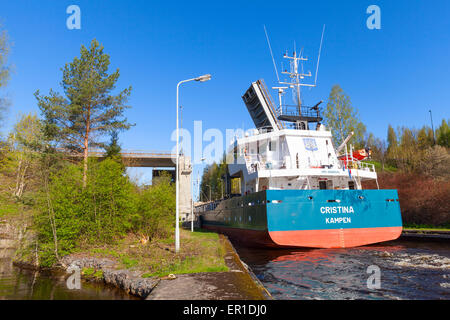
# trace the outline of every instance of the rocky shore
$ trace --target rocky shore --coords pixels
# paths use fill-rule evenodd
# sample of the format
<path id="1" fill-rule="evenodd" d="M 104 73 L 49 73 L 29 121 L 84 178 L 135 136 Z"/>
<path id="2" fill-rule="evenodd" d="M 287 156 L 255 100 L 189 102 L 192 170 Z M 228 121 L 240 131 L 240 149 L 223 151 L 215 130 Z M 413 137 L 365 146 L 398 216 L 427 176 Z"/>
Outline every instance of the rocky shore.
<path id="1" fill-rule="evenodd" d="M 211 272 L 188 274 L 172 275 L 160 278 L 155 277 L 149 278 L 143 278 L 141 272 L 124 269 L 117 270 L 115 261 L 104 258 L 85 257 L 74 255 L 70 255 L 61 259 L 61 266 L 66 269 L 77 267 L 81 270 L 88 268 L 102 272 L 102 277 L 94 280 L 115 286 L 131 294 L 147 300 L 260 300 L 271 299 L 270 295 L 252 272 L 240 259 L 232 244 L 226 237 L 221 235 L 221 241 L 225 242 L 226 253 L 225 260 L 230 272 Z"/>
<path id="2" fill-rule="evenodd" d="M 142 278 L 142 273 L 136 271 L 132 271 L 124 269 L 120 270 L 115 269 L 117 263 L 109 259 L 88 257 L 78 257 L 75 255 L 69 255 L 61 259 L 61 265 L 67 270 L 74 267 L 78 267 L 81 271 L 85 268 L 91 268 L 97 271 L 102 271 L 102 277 L 97 281 L 103 281 L 104 283 L 112 285 L 124 290 L 128 293 L 144 299 L 148 296 L 155 286 L 159 283 L 160 279 L 156 278 Z"/>

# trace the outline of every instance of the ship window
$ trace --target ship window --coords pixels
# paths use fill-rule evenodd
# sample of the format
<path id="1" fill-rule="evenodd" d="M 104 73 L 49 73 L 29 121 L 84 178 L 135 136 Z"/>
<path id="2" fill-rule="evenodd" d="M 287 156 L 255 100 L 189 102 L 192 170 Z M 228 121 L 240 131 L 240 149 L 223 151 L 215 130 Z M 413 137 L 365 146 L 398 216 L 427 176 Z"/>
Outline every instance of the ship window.
<path id="1" fill-rule="evenodd" d="M 319 189 L 323 190 L 328 188 L 327 187 L 326 181 L 319 181 Z"/>
<path id="2" fill-rule="evenodd" d="M 333 189 L 333 181 L 331 180 L 327 180 L 327 188 L 325 189 Z"/>
<path id="3" fill-rule="evenodd" d="M 275 151 L 276 149 L 276 141 L 274 141 L 270 140 L 269 143 L 269 151 Z"/>
<path id="4" fill-rule="evenodd" d="M 355 185 L 354 181 L 349 181 L 348 184 L 350 190 L 354 190 L 355 189 Z"/>

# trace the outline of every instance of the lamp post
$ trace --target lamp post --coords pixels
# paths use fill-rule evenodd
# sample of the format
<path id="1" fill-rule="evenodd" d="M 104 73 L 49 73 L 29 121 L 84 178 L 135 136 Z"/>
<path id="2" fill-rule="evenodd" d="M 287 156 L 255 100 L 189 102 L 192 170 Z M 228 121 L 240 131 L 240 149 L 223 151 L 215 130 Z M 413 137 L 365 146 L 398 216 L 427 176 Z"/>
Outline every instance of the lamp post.
<path id="1" fill-rule="evenodd" d="M 435 146 L 436 144 L 436 142 L 434 129 L 432 116 L 432 112 L 430 108 L 429 113 L 430 113 L 431 125 L 433 136 L 433 140 Z"/>
<path id="2" fill-rule="evenodd" d="M 199 77 L 185 80 L 181 81 L 177 84 L 176 103 L 176 137 L 177 135 L 176 142 L 176 215 L 175 238 L 175 249 L 178 254 L 180 246 L 179 221 L 179 88 L 182 83 L 193 81 L 198 81 L 203 82 L 207 81 L 211 79 L 211 74 L 207 74 Z"/>

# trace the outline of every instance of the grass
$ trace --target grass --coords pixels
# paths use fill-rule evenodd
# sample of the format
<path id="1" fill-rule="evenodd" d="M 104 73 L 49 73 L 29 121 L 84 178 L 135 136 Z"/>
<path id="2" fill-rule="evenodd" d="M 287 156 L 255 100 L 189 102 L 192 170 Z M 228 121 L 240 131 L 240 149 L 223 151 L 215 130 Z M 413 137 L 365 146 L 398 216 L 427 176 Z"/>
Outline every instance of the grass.
<path id="1" fill-rule="evenodd" d="M 450 224 L 448 225 L 440 226 L 436 226 L 420 224 L 406 224 L 402 227 L 405 229 L 414 230 L 422 230 L 441 231 L 450 231 Z"/>
<path id="2" fill-rule="evenodd" d="M 8 219 L 11 218 L 16 218 L 31 215 L 34 211 L 32 197 L 29 193 L 24 194 L 21 200 L 19 201 L 12 196 L 12 193 L 9 187 L 12 183 L 12 179 L 0 173 L 0 218 Z"/>
<path id="3" fill-rule="evenodd" d="M 19 213 L 23 211 L 23 204 L 14 201 L 6 194 L 2 192 L 1 194 L 0 192 L 0 218 L 3 217 L 9 217 L 18 215 Z"/>
<path id="4" fill-rule="evenodd" d="M 107 257 L 115 259 L 118 263 L 118 268 L 123 268 L 134 270 L 141 271 L 143 277 L 162 277 L 171 274 L 178 274 L 208 272 L 217 272 L 228 271 L 224 258 L 226 251 L 224 245 L 216 233 L 200 231 L 192 232 L 182 229 L 180 231 L 180 253 L 175 253 L 174 238 L 160 239 L 155 239 L 145 244 L 141 243 L 140 238 L 134 235 L 130 235 L 115 245 L 108 245 L 101 248 L 91 248 L 88 252 L 92 255 L 100 257 Z"/>
<path id="5" fill-rule="evenodd" d="M 103 271 L 101 270 L 96 270 L 93 268 L 83 268 L 82 273 L 82 275 L 86 277 L 86 278 L 90 278 L 101 279 L 103 278 Z"/>

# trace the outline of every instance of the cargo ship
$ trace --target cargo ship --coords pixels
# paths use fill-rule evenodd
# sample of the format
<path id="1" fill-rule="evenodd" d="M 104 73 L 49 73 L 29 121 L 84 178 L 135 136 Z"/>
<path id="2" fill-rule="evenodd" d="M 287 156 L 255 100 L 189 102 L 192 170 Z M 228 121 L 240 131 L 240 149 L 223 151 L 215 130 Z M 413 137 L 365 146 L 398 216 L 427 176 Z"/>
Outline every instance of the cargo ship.
<path id="1" fill-rule="evenodd" d="M 343 248 L 360 246 L 397 239 L 402 231 L 402 222 L 398 195 L 396 190 L 379 190 L 376 170 L 373 164 L 364 161 L 370 157 L 370 149 L 354 150 L 350 143 L 353 133 L 349 132 L 347 137 L 337 148 L 333 145 L 332 134 L 324 125 L 320 105 L 322 101 L 310 107 L 303 105 L 300 91 L 303 86 L 316 87 L 319 59 L 318 57 L 315 82 L 310 84 L 303 81 L 312 74 L 303 72 L 303 62 L 308 60 L 294 51 L 291 57 L 287 53 L 283 57 L 290 60 L 290 71 L 282 71 L 288 79 L 279 82 L 280 86 L 272 88 L 278 92 L 279 104 L 275 105 L 263 80 L 254 81 L 242 97 L 256 128 L 241 137 L 236 137 L 231 143 L 227 153 L 228 173 L 223 177 L 226 191 L 223 199 L 196 206 L 194 210 L 203 228 L 226 234 L 234 241 L 247 246 L 282 247 Z M 363 189 L 363 181 L 375 180 L 377 188 L 373 190 Z M 292 104 L 285 104 L 284 94 L 292 89 Z M 232 184 L 240 190 L 232 192 Z"/>

